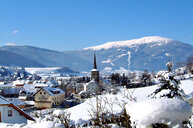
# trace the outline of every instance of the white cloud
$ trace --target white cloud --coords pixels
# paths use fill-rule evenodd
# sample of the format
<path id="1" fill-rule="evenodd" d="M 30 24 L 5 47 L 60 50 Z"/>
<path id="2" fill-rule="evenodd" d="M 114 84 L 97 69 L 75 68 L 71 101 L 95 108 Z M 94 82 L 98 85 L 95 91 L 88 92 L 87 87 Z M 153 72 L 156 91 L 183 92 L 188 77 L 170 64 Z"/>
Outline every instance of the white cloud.
<path id="1" fill-rule="evenodd" d="M 4 45 L 8 46 L 14 46 L 18 45 L 14 42 L 9 42 Z"/>
<path id="2" fill-rule="evenodd" d="M 14 30 L 13 32 L 12 30 L 12 34 L 15 35 L 19 32 L 18 30 Z"/>

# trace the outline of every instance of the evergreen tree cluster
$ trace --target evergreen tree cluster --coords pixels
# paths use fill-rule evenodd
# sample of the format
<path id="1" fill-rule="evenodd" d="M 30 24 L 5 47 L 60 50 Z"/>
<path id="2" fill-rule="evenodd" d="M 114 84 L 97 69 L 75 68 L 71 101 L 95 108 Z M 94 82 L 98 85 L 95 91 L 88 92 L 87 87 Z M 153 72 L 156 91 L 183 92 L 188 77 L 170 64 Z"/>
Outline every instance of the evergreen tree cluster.
<path id="1" fill-rule="evenodd" d="M 154 98 L 159 98 L 163 97 L 172 98 L 179 98 L 184 100 L 185 98 L 185 94 L 183 90 L 179 87 L 180 81 L 179 81 L 175 79 L 173 74 L 169 72 L 166 72 L 164 76 L 162 76 L 159 78 L 160 84 L 159 84 L 157 89 L 150 95 L 149 96 L 149 97 Z"/>
<path id="2" fill-rule="evenodd" d="M 112 85 L 121 86 L 127 86 L 125 87 L 130 88 L 143 87 L 152 85 L 152 79 L 151 74 L 149 74 L 148 70 L 145 70 L 142 74 L 141 72 L 138 82 L 134 82 L 136 79 L 136 75 L 135 73 L 131 73 L 127 75 L 126 75 L 123 73 L 122 75 L 118 73 L 112 73 L 111 77 L 110 77 L 112 84 Z"/>
<path id="3" fill-rule="evenodd" d="M 149 97 L 154 98 L 160 98 L 164 97 L 171 98 L 179 98 L 183 100 L 187 99 L 185 98 L 185 94 L 183 90 L 179 87 L 180 81 L 177 80 L 173 77 L 175 76 L 173 72 L 172 74 L 172 69 L 173 63 L 171 62 L 169 62 L 166 64 L 168 71 L 165 71 L 163 75 L 159 77 L 159 80 L 160 84 L 159 84 L 157 89 L 151 94 L 150 93 Z"/>

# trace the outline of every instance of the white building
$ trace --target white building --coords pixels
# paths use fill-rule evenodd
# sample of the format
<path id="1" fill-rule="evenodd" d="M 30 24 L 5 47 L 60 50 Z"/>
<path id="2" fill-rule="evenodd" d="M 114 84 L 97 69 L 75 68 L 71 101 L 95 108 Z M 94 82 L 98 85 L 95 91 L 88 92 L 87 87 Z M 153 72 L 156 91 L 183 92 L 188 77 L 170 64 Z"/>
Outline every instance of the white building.
<path id="1" fill-rule="evenodd" d="M 12 124 L 19 123 L 17 124 L 25 123 L 25 124 L 27 123 L 27 119 L 29 120 L 36 121 L 33 118 L 19 108 L 13 104 L 9 102 L 5 99 L 2 97 L 0 97 L 0 122 L 7 123 L 14 123 Z"/>
<path id="2" fill-rule="evenodd" d="M 100 93 L 100 88 L 98 83 L 94 80 L 94 79 L 90 81 L 86 86 L 86 93 L 88 94 L 92 94 L 90 95 L 95 94 L 93 95 Z"/>

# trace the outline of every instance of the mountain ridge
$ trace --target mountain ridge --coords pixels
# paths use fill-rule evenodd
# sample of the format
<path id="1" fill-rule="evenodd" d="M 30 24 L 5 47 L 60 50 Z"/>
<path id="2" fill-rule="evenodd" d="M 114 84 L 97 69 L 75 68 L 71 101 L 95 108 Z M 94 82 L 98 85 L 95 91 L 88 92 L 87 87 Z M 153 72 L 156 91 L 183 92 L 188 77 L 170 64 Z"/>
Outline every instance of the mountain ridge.
<path id="1" fill-rule="evenodd" d="M 149 37 L 144 37 L 137 39 L 128 40 L 122 41 L 113 41 L 105 43 L 101 45 L 93 46 L 85 48 L 82 49 L 85 50 L 96 50 L 107 49 L 115 47 L 120 47 L 129 46 L 143 44 L 153 43 L 154 42 L 159 43 L 159 45 L 166 44 L 172 41 L 173 41 L 175 40 L 159 36 L 147 36 Z"/>
<path id="2" fill-rule="evenodd" d="M 123 69 L 132 70 L 142 70 L 146 69 L 155 71 L 162 70 L 166 68 L 165 64 L 169 58 L 175 63 L 179 61 L 185 62 L 188 56 L 193 55 L 193 47 L 192 45 L 175 40 L 163 37 L 157 36 L 153 36 L 151 37 L 145 37 L 137 39 L 122 41 L 108 42 L 104 44 L 92 47 L 85 48 L 80 50 L 66 51 L 61 52 L 61 51 L 52 50 L 33 46 L 8 46 L 0 47 L 0 50 L 9 52 L 26 57 L 27 58 L 36 61 L 41 64 L 50 67 L 68 67 L 73 70 L 78 71 L 90 71 L 93 66 L 93 58 L 94 52 L 96 52 L 97 60 L 97 64 L 100 70 L 110 69 L 113 70 Z M 106 44 L 110 44 L 109 46 Z"/>

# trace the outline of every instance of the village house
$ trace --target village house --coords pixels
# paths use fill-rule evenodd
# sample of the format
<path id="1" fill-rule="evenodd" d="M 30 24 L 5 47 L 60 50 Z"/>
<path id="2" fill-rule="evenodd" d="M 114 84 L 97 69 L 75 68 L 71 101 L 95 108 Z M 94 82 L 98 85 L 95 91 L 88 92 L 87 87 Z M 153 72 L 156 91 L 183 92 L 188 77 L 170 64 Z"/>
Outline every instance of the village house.
<path id="1" fill-rule="evenodd" d="M 74 81 L 70 81 L 67 85 L 66 90 L 66 94 L 67 96 L 71 96 L 71 94 L 75 94 L 76 90 L 76 85 L 78 84 Z"/>
<path id="2" fill-rule="evenodd" d="M 42 108 L 42 109 L 46 108 L 50 108 L 64 104 L 65 96 L 65 92 L 59 88 L 45 87 L 43 88 L 41 88 L 35 95 L 35 106 L 38 108 Z"/>
<path id="3" fill-rule="evenodd" d="M 32 117 L 13 104 L 8 101 L 2 97 L 0 97 L 0 122 L 7 123 L 11 123 L 15 124 L 16 123 L 20 124 L 23 123 L 27 124 L 27 120 L 30 120 L 35 121 Z"/>
<path id="4" fill-rule="evenodd" d="M 4 82 L 0 82 L 0 95 L 2 95 L 3 90 L 6 89 L 10 89 L 14 87 L 12 84 L 4 84 Z"/>
<path id="5" fill-rule="evenodd" d="M 22 88 L 24 86 L 25 82 L 24 81 L 16 80 L 18 81 L 14 81 L 13 84 L 15 87 Z"/>
<path id="6" fill-rule="evenodd" d="M 20 88 L 5 88 L 4 90 L 3 88 L 2 95 L 3 97 L 10 98 L 15 98 L 19 97 Z"/>

